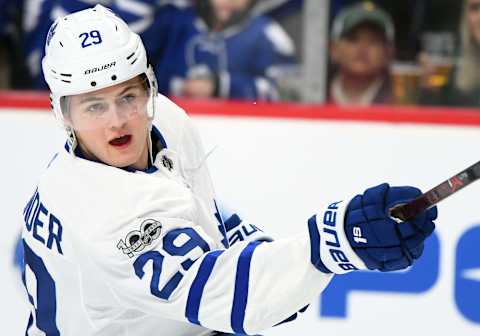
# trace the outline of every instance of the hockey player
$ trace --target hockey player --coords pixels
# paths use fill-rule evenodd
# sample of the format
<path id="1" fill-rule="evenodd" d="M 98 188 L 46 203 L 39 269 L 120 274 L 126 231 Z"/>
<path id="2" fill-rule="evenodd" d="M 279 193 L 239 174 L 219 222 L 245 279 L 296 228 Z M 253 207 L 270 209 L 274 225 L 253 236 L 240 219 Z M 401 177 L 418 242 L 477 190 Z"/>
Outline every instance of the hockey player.
<path id="1" fill-rule="evenodd" d="M 47 36 L 43 73 L 50 88 L 54 113 L 65 128 L 68 138 L 67 143 L 53 159 L 41 177 L 37 188 L 24 210 L 23 241 L 25 256 L 24 281 L 32 308 L 25 335 L 116 335 L 209 335 L 216 331 L 244 334 L 252 334 L 273 326 L 287 319 L 317 297 L 334 275 L 362 269 L 389 271 L 407 268 L 422 254 L 424 239 L 434 231 L 435 207 L 411 221 L 398 224 L 386 214 L 390 206 L 414 198 L 420 191 L 410 187 L 391 187 L 385 183 L 345 201 L 336 200 L 321 207 L 296 236 L 274 241 L 258 229 L 234 216 L 223 225 L 216 210 L 213 191 L 199 137 L 186 114 L 172 102 L 156 92 L 156 82 L 152 69 L 147 66 L 147 55 L 138 35 L 130 31 L 126 24 L 106 8 L 99 5 L 56 20 Z"/>

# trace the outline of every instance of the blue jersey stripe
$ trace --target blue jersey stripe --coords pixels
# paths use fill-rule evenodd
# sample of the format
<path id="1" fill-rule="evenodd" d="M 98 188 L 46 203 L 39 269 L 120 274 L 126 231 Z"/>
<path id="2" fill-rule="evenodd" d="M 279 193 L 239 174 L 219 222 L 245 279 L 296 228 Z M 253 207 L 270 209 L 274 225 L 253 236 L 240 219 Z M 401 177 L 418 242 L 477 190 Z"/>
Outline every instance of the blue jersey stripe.
<path id="1" fill-rule="evenodd" d="M 255 241 L 249 243 L 242 251 L 239 257 L 236 274 L 234 295 L 231 314 L 231 321 L 232 329 L 235 333 L 246 334 L 244 327 L 245 312 L 248 298 L 250 264 L 253 253 L 256 247 L 263 242 Z"/>
<path id="2" fill-rule="evenodd" d="M 311 263 L 319 270 L 324 273 L 331 273 L 331 271 L 325 266 L 321 260 L 320 253 L 320 234 L 318 228 L 316 218 L 316 214 L 308 220 L 308 226 L 310 239 L 311 259 Z"/>
<path id="3" fill-rule="evenodd" d="M 195 324 L 200 325 L 199 319 L 198 318 L 201 299 L 203 294 L 204 288 L 212 272 L 217 259 L 225 250 L 217 250 L 207 254 L 200 265 L 198 272 L 190 288 L 187 301 L 185 315 L 190 322 Z"/>
<path id="4" fill-rule="evenodd" d="M 29 336 L 29 331 L 31 327 L 33 324 L 33 315 L 31 312 L 30 314 L 26 330 L 25 335 L 25 336 Z"/>

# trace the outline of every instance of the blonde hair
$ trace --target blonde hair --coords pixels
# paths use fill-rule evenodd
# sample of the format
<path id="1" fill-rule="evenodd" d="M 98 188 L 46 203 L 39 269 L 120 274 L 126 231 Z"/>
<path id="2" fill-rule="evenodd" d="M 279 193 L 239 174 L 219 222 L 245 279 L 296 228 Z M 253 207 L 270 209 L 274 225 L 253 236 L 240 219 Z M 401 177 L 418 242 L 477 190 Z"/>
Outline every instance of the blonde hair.
<path id="1" fill-rule="evenodd" d="M 454 83 L 456 88 L 463 92 L 468 92 L 480 86 L 480 71 L 477 70 L 480 63 L 480 44 L 475 39 L 469 29 L 467 20 L 469 0 L 464 0 L 463 11 L 460 27 L 460 34 L 461 44 L 460 57 Z"/>

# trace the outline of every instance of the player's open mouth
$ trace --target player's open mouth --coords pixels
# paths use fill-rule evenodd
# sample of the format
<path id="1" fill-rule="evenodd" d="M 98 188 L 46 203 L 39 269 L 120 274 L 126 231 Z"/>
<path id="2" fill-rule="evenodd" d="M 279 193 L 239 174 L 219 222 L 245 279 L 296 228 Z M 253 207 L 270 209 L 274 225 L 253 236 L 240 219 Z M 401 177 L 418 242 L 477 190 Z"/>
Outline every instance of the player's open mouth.
<path id="1" fill-rule="evenodd" d="M 111 140 L 110 139 L 109 144 L 118 148 L 124 147 L 129 145 L 131 141 L 132 137 L 131 135 L 126 135 L 119 137 Z"/>

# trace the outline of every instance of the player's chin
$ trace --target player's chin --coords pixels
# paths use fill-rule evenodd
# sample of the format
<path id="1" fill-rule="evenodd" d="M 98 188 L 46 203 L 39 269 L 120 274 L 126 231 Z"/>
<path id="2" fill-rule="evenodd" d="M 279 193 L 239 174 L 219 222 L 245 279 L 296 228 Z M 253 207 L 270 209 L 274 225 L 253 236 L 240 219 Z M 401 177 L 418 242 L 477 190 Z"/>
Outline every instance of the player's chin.
<path id="1" fill-rule="evenodd" d="M 141 143 L 137 141 L 140 138 L 131 136 L 129 141 L 116 146 L 111 144 L 109 141 L 106 153 L 108 157 L 108 164 L 115 167 L 120 168 L 137 165 L 142 157 L 143 148 Z"/>
<path id="2" fill-rule="evenodd" d="M 126 167 L 134 165 L 137 161 L 138 159 L 138 155 L 133 151 L 123 151 L 119 152 L 115 150 L 113 150 L 108 152 L 108 157 L 105 161 L 108 165 L 120 168 Z"/>

